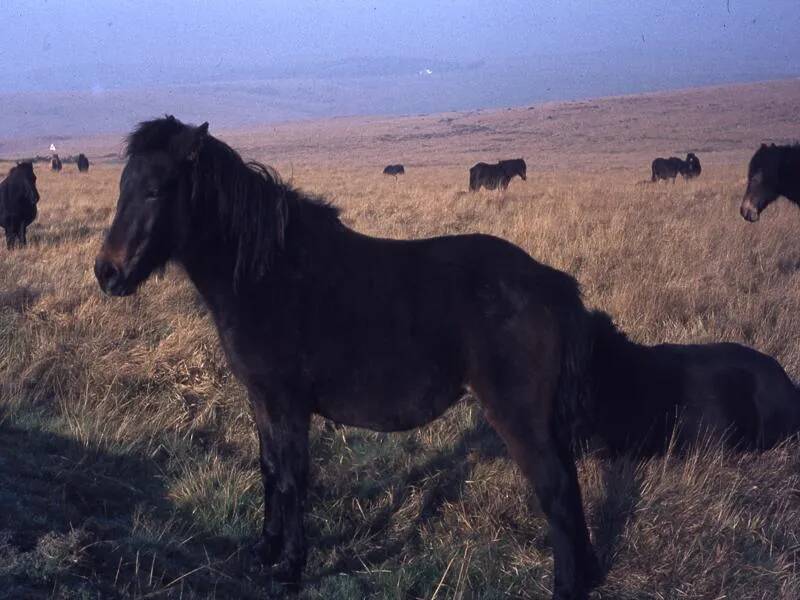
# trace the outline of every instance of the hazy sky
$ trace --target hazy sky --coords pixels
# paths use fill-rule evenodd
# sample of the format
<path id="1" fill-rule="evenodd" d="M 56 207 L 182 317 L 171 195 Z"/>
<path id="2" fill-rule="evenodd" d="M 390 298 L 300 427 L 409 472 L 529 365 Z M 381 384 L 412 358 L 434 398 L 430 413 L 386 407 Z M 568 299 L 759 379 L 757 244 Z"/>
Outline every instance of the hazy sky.
<path id="1" fill-rule="evenodd" d="M 0 149 L 14 139 L 36 138 L 45 149 L 54 137 L 129 130 L 137 121 L 166 113 L 227 127 L 288 120 L 362 114 L 414 114 L 533 104 L 550 100 L 564 100 L 800 76 L 800 0 L 394 0 L 387 2 L 292 0 L 288 2 L 157 0 L 0 0 Z"/>
<path id="2" fill-rule="evenodd" d="M 549 0 L 407 0 L 384 2 L 293 0 L 289 2 L 259 2 L 252 0 L 229 2 L 126 0 L 0 0 L 2 27 L 0 38 L 0 71 L 22 74 L 30 70 L 39 71 L 39 79 L 46 84 L 50 72 L 54 89 L 59 86 L 59 70 L 82 68 L 91 79 L 91 64 L 101 62 L 110 65 L 138 65 L 144 68 L 183 64 L 226 67 L 290 65 L 298 61 L 360 57 L 423 57 L 435 59 L 474 60 L 514 56 L 611 51 L 616 57 L 627 52 L 660 55 L 672 53 L 680 59 L 698 53 L 728 61 L 759 54 L 795 67 L 800 63 L 800 0 Z M 25 87 L 24 77 L 18 77 L 19 87 Z"/>

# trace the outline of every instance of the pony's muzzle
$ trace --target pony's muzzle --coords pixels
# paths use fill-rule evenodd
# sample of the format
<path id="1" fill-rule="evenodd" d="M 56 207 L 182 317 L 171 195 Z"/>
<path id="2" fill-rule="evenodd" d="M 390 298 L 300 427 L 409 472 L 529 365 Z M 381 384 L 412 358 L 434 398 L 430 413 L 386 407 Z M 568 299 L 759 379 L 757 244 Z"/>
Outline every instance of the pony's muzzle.
<path id="1" fill-rule="evenodd" d="M 750 222 L 755 222 L 759 220 L 759 212 L 753 205 L 749 198 L 746 197 L 743 201 L 740 207 L 740 213 L 742 217 L 746 220 Z"/>
<path id="2" fill-rule="evenodd" d="M 124 276 L 122 270 L 111 261 L 102 257 L 98 257 L 95 262 L 94 271 L 97 280 L 102 290 L 107 294 L 114 296 L 122 296 L 128 294 L 124 284 Z"/>

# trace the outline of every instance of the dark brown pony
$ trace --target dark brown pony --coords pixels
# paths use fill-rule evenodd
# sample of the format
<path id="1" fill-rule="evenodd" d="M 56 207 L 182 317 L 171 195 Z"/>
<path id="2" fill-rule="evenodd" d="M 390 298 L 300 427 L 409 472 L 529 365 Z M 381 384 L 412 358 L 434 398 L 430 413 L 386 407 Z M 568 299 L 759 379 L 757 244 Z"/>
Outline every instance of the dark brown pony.
<path id="1" fill-rule="evenodd" d="M 696 178 L 701 174 L 702 170 L 698 157 L 693 153 L 688 153 L 685 161 L 677 157 L 663 158 L 655 158 L 651 164 L 651 182 L 671 179 L 674 184 L 678 174 L 682 175 L 686 180 Z"/>
<path id="2" fill-rule="evenodd" d="M 383 173 L 385 175 L 391 175 L 395 176 L 395 178 L 399 175 L 405 174 L 405 170 L 403 164 L 391 164 L 393 165 L 388 165 L 384 168 Z"/>
<path id="3" fill-rule="evenodd" d="M 90 164 L 88 158 L 82 153 L 80 153 L 77 158 L 76 162 L 79 172 L 88 172 Z"/>
<path id="4" fill-rule="evenodd" d="M 169 117 L 142 123 L 129 138 L 116 215 L 94 266 L 99 285 L 108 295 L 130 295 L 157 268 L 171 259 L 181 264 L 209 306 L 231 368 L 248 391 L 259 436 L 265 510 L 262 540 L 255 547 L 260 558 L 273 568 L 273 576 L 296 589 L 307 557 L 303 518 L 308 476 L 308 437 L 311 414 L 319 414 L 338 423 L 384 431 L 408 430 L 429 423 L 468 393 L 475 393 L 524 474 L 532 481 L 550 525 L 555 567 L 554 599 L 583 599 L 600 576 L 586 527 L 571 446 L 572 424 L 586 403 L 589 349 L 588 319 L 574 278 L 537 262 L 513 244 L 483 234 L 405 241 L 371 238 L 346 228 L 331 205 L 282 184 L 271 170 L 256 163 L 246 164 L 233 149 L 207 133 L 207 124 L 194 128 Z"/>
<path id="5" fill-rule="evenodd" d="M 800 207 L 800 145 L 788 146 L 779 146 L 762 144 L 752 157 L 748 167 L 748 178 L 747 187 L 740 208 L 740 213 L 743 218 L 751 222 L 757 222 L 762 211 L 779 197 L 783 196 Z"/>
<path id="6" fill-rule="evenodd" d="M 669 445 L 683 450 L 707 434 L 722 438 L 733 448 L 747 450 L 768 448 L 800 432 L 800 393 L 778 362 L 771 357 L 739 344 L 723 343 L 692 345 L 666 344 L 647 346 L 632 342 L 616 328 L 608 315 L 598 312 L 593 314 L 594 354 L 592 376 L 594 389 L 591 428 L 585 432 L 613 454 L 648 456 L 664 452 Z"/>
<path id="7" fill-rule="evenodd" d="M 38 211 L 37 206 L 40 198 L 36 185 L 36 176 L 31 162 L 21 162 L 12 168 L 5 179 L 0 184 L 0 228 L 4 229 L 8 250 L 12 249 L 18 245 L 24 247 L 27 243 L 26 229 L 36 218 Z"/>
<path id="8" fill-rule="evenodd" d="M 505 190 L 514 176 L 519 176 L 522 180 L 526 180 L 526 164 L 524 159 L 515 159 L 501 160 L 495 164 L 489 164 L 481 162 L 476 164 L 470 168 L 469 187 L 470 191 L 477 191 L 484 187 L 489 190 L 494 190 L 498 188 Z"/>

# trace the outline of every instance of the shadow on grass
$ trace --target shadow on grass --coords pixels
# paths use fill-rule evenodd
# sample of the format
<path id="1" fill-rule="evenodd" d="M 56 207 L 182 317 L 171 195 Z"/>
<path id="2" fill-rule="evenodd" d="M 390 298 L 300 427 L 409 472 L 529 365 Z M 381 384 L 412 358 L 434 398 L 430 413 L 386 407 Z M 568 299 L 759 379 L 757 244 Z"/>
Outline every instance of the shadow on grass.
<path id="1" fill-rule="evenodd" d="M 158 463 L 148 457 L 88 448 L 72 438 L 26 426 L 12 425 L 0 419 L 0 588 L 8 598 L 69 597 L 94 597 L 111 598 L 179 593 L 187 597 L 210 596 L 248 598 L 263 597 L 264 590 L 243 571 L 238 555 L 241 540 L 196 535 L 190 515 L 179 514 L 168 500 Z"/>
<path id="2" fill-rule="evenodd" d="M 29 309 L 38 300 L 41 295 L 41 291 L 30 286 L 21 286 L 13 290 L 7 291 L 0 291 L 0 311 L 8 309 L 19 313 L 23 313 Z"/>
<path id="3" fill-rule="evenodd" d="M 152 464 L 129 456 L 117 456 L 87 449 L 71 439 L 53 433 L 1 424 L 0 429 L 0 555 L 0 582 L 5 590 L 23 596 L 51 591 L 56 581 L 70 589 L 84 584 L 77 565 L 88 557 L 83 555 L 87 546 L 109 539 L 117 539 L 128 534 L 138 505 L 147 499 L 163 497 Z"/>
<path id="4" fill-rule="evenodd" d="M 413 468 L 401 479 L 391 479 L 384 482 L 392 491 L 392 502 L 373 517 L 365 529 L 360 526 L 351 525 L 333 534 L 319 537 L 315 541 L 312 533 L 309 540 L 322 550 L 329 550 L 345 544 L 354 538 L 376 536 L 390 528 L 394 516 L 408 500 L 413 490 L 425 489 L 416 521 L 405 536 L 382 544 L 366 554 L 353 555 L 344 554 L 333 565 L 313 574 L 309 573 L 309 581 L 316 581 L 332 575 L 352 573 L 363 570 L 365 564 L 379 564 L 401 553 L 428 521 L 436 517 L 441 507 L 447 503 L 457 500 L 461 495 L 475 460 L 488 460 L 507 456 L 504 444 L 483 418 L 478 423 L 463 433 L 454 447 L 446 451 L 440 452 Z"/>
<path id="5" fill-rule="evenodd" d="M 82 242 L 87 239 L 100 234 L 105 229 L 102 227 L 90 226 L 83 224 L 73 224 L 66 223 L 58 225 L 51 224 L 43 225 L 38 227 L 34 225 L 29 235 L 29 243 L 34 245 L 55 246 L 70 243 Z"/>
<path id="6" fill-rule="evenodd" d="M 627 458 L 621 458 L 614 460 L 602 460 L 603 483 L 604 495 L 594 520 L 594 546 L 604 575 L 609 574 L 619 550 L 619 543 L 629 523 L 634 517 L 636 507 L 641 497 L 642 476 L 638 460 Z"/>
<path id="7" fill-rule="evenodd" d="M 343 553 L 332 565 L 314 573 L 308 573 L 308 582 L 313 583 L 334 575 L 362 572 L 365 564 L 379 565 L 399 555 L 413 543 L 414 539 L 429 521 L 436 518 L 442 506 L 457 501 L 461 496 L 472 469 L 477 461 L 489 461 L 508 456 L 504 443 L 484 419 L 480 417 L 475 425 L 462 433 L 457 443 L 450 449 L 437 453 L 413 468 L 403 478 L 392 478 L 382 483 L 392 491 L 392 502 L 371 518 L 366 528 L 352 524 L 333 534 L 317 537 L 312 532 L 309 541 L 322 550 L 331 550 L 339 546 L 343 546 L 356 537 L 364 538 L 385 535 L 392 526 L 392 521 L 414 491 L 424 490 L 420 508 L 413 524 L 405 529 L 407 533 L 398 539 L 386 540 L 370 551 L 357 554 Z M 592 524 L 594 544 L 604 575 L 610 571 L 619 550 L 619 543 L 641 497 L 641 474 L 638 460 L 623 458 L 601 460 L 603 495 Z"/>

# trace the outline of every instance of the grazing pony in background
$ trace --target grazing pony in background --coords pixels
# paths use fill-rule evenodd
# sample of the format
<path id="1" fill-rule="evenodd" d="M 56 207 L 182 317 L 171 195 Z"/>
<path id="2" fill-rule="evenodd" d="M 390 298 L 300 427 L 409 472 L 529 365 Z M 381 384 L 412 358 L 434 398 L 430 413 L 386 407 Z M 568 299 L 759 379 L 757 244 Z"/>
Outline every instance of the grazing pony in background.
<path id="1" fill-rule="evenodd" d="M 702 169 L 698 157 L 693 153 L 688 153 L 685 161 L 683 170 L 681 171 L 681 175 L 686 179 L 692 179 L 700 176 Z"/>
<path id="2" fill-rule="evenodd" d="M 671 157 L 667 159 L 661 158 L 656 158 L 651 165 L 651 182 L 670 179 L 674 183 L 678 174 L 682 175 L 686 180 L 698 177 L 703 172 L 698 157 L 693 153 L 688 153 L 686 160 L 675 157 Z"/>
<path id="3" fill-rule="evenodd" d="M 21 162 L 11 169 L 7 176 L 0 184 L 0 225 L 4 230 L 8 249 L 13 249 L 16 245 L 23 246 L 27 244 L 26 229 L 35 219 L 37 215 L 37 205 L 40 197 L 36 185 L 36 178 L 31 162 Z"/>
<path id="4" fill-rule="evenodd" d="M 501 160 L 496 164 L 478 163 L 470 169 L 469 187 L 470 191 L 478 191 L 482 186 L 490 190 L 494 190 L 498 188 L 505 190 L 514 176 L 519 176 L 522 180 L 526 180 L 526 163 L 522 158 L 518 159 Z"/>
<path id="5" fill-rule="evenodd" d="M 80 153 L 77 158 L 77 167 L 80 172 L 87 172 L 90 166 L 88 158 L 82 153 Z"/>
<path id="6" fill-rule="evenodd" d="M 752 157 L 748 169 L 748 181 L 747 186 L 739 212 L 745 220 L 755 222 L 759 219 L 760 213 L 781 195 L 800 206 L 800 145 L 786 146 L 779 146 L 762 144 Z"/>
<path id="7" fill-rule="evenodd" d="M 397 164 L 393 165 L 388 165 L 384 168 L 383 173 L 385 175 L 392 175 L 396 178 L 398 174 L 399 175 L 405 174 L 405 170 L 403 164 Z"/>
<path id="8" fill-rule="evenodd" d="M 62 170 L 62 162 L 59 157 L 58 154 L 54 154 L 51 159 L 51 170 L 54 171 L 58 172 Z"/>
<path id="9" fill-rule="evenodd" d="M 372 238 L 345 227 L 332 205 L 283 184 L 273 171 L 257 163 L 245 163 L 233 149 L 207 133 L 207 123 L 195 128 L 170 117 L 142 123 L 129 137 L 116 214 L 94 265 L 99 284 L 108 295 L 131 295 L 153 271 L 171 259 L 181 264 L 209 307 L 233 373 L 247 388 L 259 437 L 265 511 L 262 538 L 256 546 L 257 555 L 272 568 L 273 577 L 297 590 L 307 554 L 303 520 L 308 474 L 310 417 L 317 413 L 337 423 L 389 432 L 406 430 L 430 423 L 466 394 L 474 392 L 523 473 L 533 483 L 550 526 L 555 566 L 554 599 L 583 599 L 601 576 L 587 531 L 571 446 L 574 420 L 588 402 L 589 319 L 573 277 L 532 260 L 521 248 L 487 235 L 465 235 L 406 241 Z"/>
<path id="10" fill-rule="evenodd" d="M 800 431 L 800 393 L 778 362 L 771 357 L 739 344 L 723 343 L 692 345 L 666 344 L 647 346 L 632 342 L 616 328 L 608 314 L 596 311 L 593 315 L 594 353 L 592 372 L 594 404 L 587 433 L 613 454 L 654 455 L 665 451 L 670 442 L 682 450 L 706 433 L 724 438 L 730 446 L 744 450 L 769 448 Z"/>

